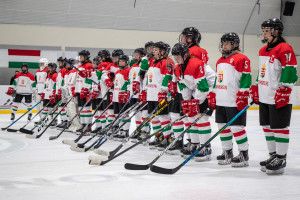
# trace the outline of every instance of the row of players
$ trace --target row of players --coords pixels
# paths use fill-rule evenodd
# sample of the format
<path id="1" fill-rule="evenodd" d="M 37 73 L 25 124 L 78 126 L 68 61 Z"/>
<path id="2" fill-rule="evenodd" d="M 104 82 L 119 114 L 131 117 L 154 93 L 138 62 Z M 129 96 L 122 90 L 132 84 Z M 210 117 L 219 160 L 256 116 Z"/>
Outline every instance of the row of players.
<path id="1" fill-rule="evenodd" d="M 15 88 L 17 94 L 14 101 L 12 119 L 23 96 L 26 102 L 31 102 L 32 86 L 36 83 L 38 94 L 44 102 L 44 116 L 57 101 L 65 96 L 72 96 L 76 100 L 80 114 L 80 118 L 72 121 L 71 126 L 68 122 L 73 109 L 61 111 L 62 124 L 57 127 L 62 128 L 68 125 L 70 131 L 83 131 L 86 126 L 92 123 L 92 111 L 104 97 L 103 104 L 94 116 L 97 117 L 113 102 L 105 114 L 96 121 L 94 133 L 98 132 L 114 119 L 131 96 L 130 107 L 140 100 L 148 105 L 134 117 L 138 126 L 170 92 L 175 100 L 156 117 L 152 119 L 151 124 L 153 131 L 157 130 L 186 114 L 187 117 L 156 135 L 154 141 L 149 143 L 150 148 L 164 149 L 171 142 L 171 132 L 176 139 L 200 114 L 204 116 L 186 133 L 188 143 L 183 145 L 182 138 L 168 150 L 172 154 L 180 151 L 183 156 L 189 156 L 200 145 L 206 143 L 211 136 L 211 126 L 209 119 L 215 109 L 217 127 L 221 128 L 248 105 L 249 94 L 255 103 L 259 105 L 259 120 L 264 132 L 270 157 L 266 160 L 261 162 L 261 170 L 269 173 L 283 173 L 285 167 L 289 141 L 289 127 L 291 116 L 292 106 L 289 99 L 293 86 L 297 80 L 296 67 L 297 63 L 293 49 L 282 37 L 283 25 L 279 19 L 274 18 L 263 22 L 261 26 L 262 30 L 262 41 L 267 44 L 259 50 L 259 74 L 254 85 L 251 81 L 251 73 L 250 60 L 244 55 L 240 53 L 239 45 L 240 41 L 238 35 L 232 32 L 222 35 L 220 43 L 220 50 L 222 57 L 216 62 L 216 74 L 208 64 L 208 56 L 206 50 L 200 47 L 201 33 L 194 27 L 185 28 L 180 35 L 180 43 L 175 44 L 171 52 L 177 65 L 168 56 L 171 49 L 169 45 L 163 42 L 149 42 L 145 44 L 145 48 L 136 48 L 132 60 L 119 49 L 112 51 L 112 59 L 108 50 L 101 50 L 94 60 L 95 70 L 90 58 L 90 53 L 87 49 L 79 52 L 81 65 L 77 69 L 73 69 L 74 59 L 57 59 L 60 71 L 56 74 L 56 63 L 49 63 L 46 70 L 47 62 L 41 62 L 41 69 L 36 72 L 36 81 L 33 75 L 29 73 L 25 63 L 22 67 L 22 71 L 16 77 L 13 86 L 9 88 L 7 94 L 11 94 Z M 248 166 L 248 141 L 245 129 L 246 123 L 246 112 L 245 112 L 220 134 L 223 152 L 217 159 L 220 165 L 230 164 L 234 167 L 243 167 Z M 195 156 L 196 160 L 203 161 L 210 160 L 211 146 L 207 145 Z M 120 140 L 129 137 L 129 121 L 114 138 Z M 240 153 L 233 157 L 233 136 L 237 144 Z M 145 125 L 141 132 L 142 136 L 150 133 L 150 125 Z M 132 139 L 139 139 L 139 135 Z M 128 116 L 122 120 L 127 121 Z"/>

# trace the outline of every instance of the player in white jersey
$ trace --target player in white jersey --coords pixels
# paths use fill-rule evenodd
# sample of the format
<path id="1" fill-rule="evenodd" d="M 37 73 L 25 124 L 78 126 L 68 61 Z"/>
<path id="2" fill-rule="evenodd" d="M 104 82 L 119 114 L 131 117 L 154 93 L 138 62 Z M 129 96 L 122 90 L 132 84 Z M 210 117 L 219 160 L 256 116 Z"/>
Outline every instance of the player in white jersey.
<path id="1" fill-rule="evenodd" d="M 36 71 L 35 77 L 36 81 L 36 89 L 34 91 L 35 100 L 37 101 L 41 100 L 40 94 L 41 95 L 43 93 L 44 89 L 45 81 L 47 76 L 48 70 L 47 65 L 48 67 L 48 59 L 46 58 L 41 58 L 39 61 L 39 63 L 40 69 Z M 42 109 L 42 104 L 39 104 L 37 107 L 37 109 L 38 111 Z"/>
<path id="2" fill-rule="evenodd" d="M 12 109 L 11 120 L 15 120 L 15 113 L 17 112 L 19 105 L 22 101 L 23 98 L 25 98 L 25 102 L 27 106 L 28 111 L 30 108 L 30 112 L 28 116 L 28 120 L 30 120 L 32 115 L 32 109 L 31 111 L 32 105 L 32 97 L 33 89 L 36 85 L 34 76 L 28 70 L 28 65 L 24 62 L 21 67 L 22 72 L 20 72 L 16 75 L 12 84 L 8 89 L 7 93 L 6 94 L 11 96 L 14 90 L 16 91 L 16 95 L 13 101 L 13 105 Z"/>
<path id="3" fill-rule="evenodd" d="M 297 62 L 295 54 L 292 47 L 281 37 L 284 27 L 280 19 L 274 18 L 263 22 L 261 26 L 262 32 L 262 42 L 267 44 L 259 50 L 259 73 L 257 79 L 256 84 L 251 86 L 251 96 L 255 103 L 259 103 L 259 120 L 264 132 L 270 157 L 267 160 L 260 162 L 261 170 L 269 174 L 279 174 L 284 173 L 284 169 L 286 166 L 286 156 L 288 151 L 289 139 L 289 127 L 291 118 L 292 106 L 290 96 L 294 85 L 298 79 L 296 68 L 297 66 Z"/>
<path id="4" fill-rule="evenodd" d="M 209 93 L 208 97 L 209 101 L 209 105 L 213 108 L 216 108 L 216 122 L 218 125 L 219 130 L 244 108 L 248 105 L 249 89 L 251 85 L 251 74 L 250 61 L 247 56 L 240 53 L 239 45 L 240 41 L 238 35 L 235 33 L 231 32 L 225 34 L 221 37 L 220 46 L 219 46 L 222 57 L 216 62 L 216 72 L 217 74 L 213 91 Z M 248 140 L 245 128 L 246 124 L 246 111 L 241 116 L 234 121 L 231 125 L 220 133 L 220 137 L 223 151 L 222 155 L 217 156 L 218 163 L 221 165 L 226 165 L 231 163 L 231 166 L 236 167 L 247 167 L 249 158 L 248 153 Z M 233 157 L 233 145 L 232 141 L 234 135 L 238 147 L 239 153 L 237 156 Z"/>

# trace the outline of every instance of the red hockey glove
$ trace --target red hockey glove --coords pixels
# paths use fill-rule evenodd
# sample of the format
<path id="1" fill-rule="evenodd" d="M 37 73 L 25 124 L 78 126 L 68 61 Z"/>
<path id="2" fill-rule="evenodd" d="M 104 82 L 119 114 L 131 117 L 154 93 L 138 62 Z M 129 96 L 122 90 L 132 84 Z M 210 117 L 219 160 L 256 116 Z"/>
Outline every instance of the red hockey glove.
<path id="1" fill-rule="evenodd" d="M 177 83 L 172 81 L 168 81 L 168 92 L 172 94 L 170 95 L 173 97 L 175 97 L 177 93 Z"/>
<path id="2" fill-rule="evenodd" d="M 45 97 L 45 93 L 41 93 L 40 96 L 42 101 L 43 101 Z"/>
<path id="3" fill-rule="evenodd" d="M 83 70 L 79 72 L 79 76 L 81 76 L 83 78 L 87 78 L 91 77 L 91 71 L 86 69 L 84 70 Z"/>
<path id="4" fill-rule="evenodd" d="M 51 95 L 50 97 L 49 95 L 49 99 L 51 104 L 55 104 L 56 102 L 55 95 Z"/>
<path id="5" fill-rule="evenodd" d="M 199 102 L 199 100 L 197 99 L 192 99 L 188 101 L 188 117 L 193 117 L 200 113 Z"/>
<path id="6" fill-rule="evenodd" d="M 101 91 L 101 89 L 100 82 L 97 86 L 98 90 Z"/>
<path id="7" fill-rule="evenodd" d="M 106 79 L 104 82 L 107 87 L 110 88 L 114 86 L 114 85 L 110 79 Z"/>
<path id="8" fill-rule="evenodd" d="M 134 94 L 136 94 L 140 93 L 140 82 L 136 81 L 133 81 L 132 84 L 132 90 Z"/>
<path id="9" fill-rule="evenodd" d="M 14 89 L 11 87 L 9 87 L 6 93 L 6 94 L 10 96 L 11 95 L 12 95 Z"/>
<path id="10" fill-rule="evenodd" d="M 118 102 L 122 104 L 123 104 L 127 102 L 129 98 L 129 94 L 130 95 L 126 90 L 126 92 L 122 91 L 120 93 L 119 91 Z"/>
<path id="11" fill-rule="evenodd" d="M 88 88 L 84 88 L 84 86 L 81 90 L 80 95 L 80 99 L 83 99 L 87 97 L 88 92 Z"/>
<path id="12" fill-rule="evenodd" d="M 251 99 L 255 102 L 254 103 L 258 104 L 259 102 L 258 85 L 257 87 L 257 85 L 252 85 L 250 88 L 249 92 L 250 92 Z"/>
<path id="13" fill-rule="evenodd" d="M 142 104 L 146 104 L 147 102 L 147 93 L 144 89 L 140 94 L 139 97 L 139 101 L 142 102 L 144 103 Z"/>
<path id="14" fill-rule="evenodd" d="M 58 89 L 57 96 L 57 97 L 59 100 L 62 99 L 62 93 L 61 89 Z"/>
<path id="15" fill-rule="evenodd" d="M 181 101 L 181 103 L 183 114 L 187 114 L 188 112 L 188 101 L 190 100 L 185 100 Z"/>
<path id="16" fill-rule="evenodd" d="M 113 100 L 113 93 L 111 93 L 110 96 L 110 102 L 114 101 Z"/>
<path id="17" fill-rule="evenodd" d="M 158 102 L 161 103 L 166 97 L 167 96 L 167 92 L 159 92 L 158 95 Z M 166 100 L 167 102 L 167 99 Z"/>
<path id="18" fill-rule="evenodd" d="M 216 109 L 216 94 L 214 92 L 210 92 L 207 96 L 208 101 L 208 105 L 213 109 Z"/>
<path id="19" fill-rule="evenodd" d="M 289 99 L 291 94 L 292 89 L 290 88 L 278 88 L 276 91 L 276 93 L 274 98 L 276 106 L 276 108 L 281 108 L 285 106 L 289 103 Z"/>
<path id="20" fill-rule="evenodd" d="M 94 89 L 91 94 L 92 94 L 92 99 L 96 99 L 98 96 L 100 92 L 99 90 Z"/>
<path id="21" fill-rule="evenodd" d="M 237 110 L 238 109 L 240 111 L 245 108 L 248 104 L 248 102 L 249 92 L 247 91 L 238 91 L 236 95 Z"/>
<path id="22" fill-rule="evenodd" d="M 72 96 L 74 97 L 78 96 L 77 95 L 75 91 L 75 87 L 72 87 L 71 90 Z"/>

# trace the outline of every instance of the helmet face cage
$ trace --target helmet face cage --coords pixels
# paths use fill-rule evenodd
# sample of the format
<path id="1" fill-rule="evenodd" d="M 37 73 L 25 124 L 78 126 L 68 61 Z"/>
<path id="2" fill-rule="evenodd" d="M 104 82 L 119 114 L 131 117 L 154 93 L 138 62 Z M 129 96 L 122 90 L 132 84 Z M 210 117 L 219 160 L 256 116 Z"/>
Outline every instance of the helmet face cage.
<path id="1" fill-rule="evenodd" d="M 112 52 L 112 57 L 116 57 L 121 55 L 125 55 L 124 54 L 123 50 L 119 49 L 117 49 Z"/>
<path id="2" fill-rule="evenodd" d="M 266 43 L 268 41 L 264 38 L 263 31 L 264 30 L 269 29 L 271 33 L 272 36 L 275 37 L 274 32 L 276 30 L 278 30 L 278 35 L 276 36 L 281 36 L 283 32 L 284 27 L 282 22 L 281 20 L 277 18 L 272 18 L 274 19 L 269 19 L 265 21 L 261 24 L 261 28 L 259 33 L 258 36 L 261 39 L 262 43 Z"/>
<path id="3" fill-rule="evenodd" d="M 223 55 L 227 55 L 231 53 L 236 50 L 239 50 L 239 45 L 240 41 L 239 37 L 236 33 L 230 32 L 232 33 L 225 33 L 221 38 L 221 40 L 219 46 L 219 50 L 222 54 Z M 226 42 L 230 42 L 232 46 L 232 49 L 230 50 L 223 50 L 223 44 Z"/>
<path id="4" fill-rule="evenodd" d="M 177 45 L 176 43 L 172 49 L 172 55 L 175 56 L 180 56 L 178 55 L 182 56 L 183 59 L 186 54 L 189 55 L 189 48 L 187 44 L 183 43 L 177 43 Z"/>
<path id="5" fill-rule="evenodd" d="M 201 40 L 201 35 L 197 28 L 193 27 L 189 27 L 185 28 L 179 36 L 179 43 L 183 42 L 182 41 L 183 36 L 184 36 L 187 38 L 185 39 L 190 38 L 192 39 L 192 43 L 197 44 L 199 44 Z M 187 41 L 186 42 L 187 44 Z"/>
<path id="6" fill-rule="evenodd" d="M 43 68 L 47 67 L 48 63 L 48 59 L 46 58 L 42 58 L 39 60 L 39 64 L 41 68 Z"/>
<path id="7" fill-rule="evenodd" d="M 80 51 L 78 55 L 81 56 L 83 56 L 86 60 L 90 58 L 90 52 L 87 50 L 83 50 L 81 51 Z"/>

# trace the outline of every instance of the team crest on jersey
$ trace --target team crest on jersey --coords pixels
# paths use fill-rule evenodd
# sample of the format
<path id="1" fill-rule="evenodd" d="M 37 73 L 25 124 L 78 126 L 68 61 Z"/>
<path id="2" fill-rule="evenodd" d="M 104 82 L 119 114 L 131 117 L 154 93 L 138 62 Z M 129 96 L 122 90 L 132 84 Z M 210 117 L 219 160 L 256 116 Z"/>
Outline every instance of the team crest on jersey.
<path id="1" fill-rule="evenodd" d="M 151 71 L 149 74 L 149 82 L 152 82 L 153 75 Z"/>
<path id="2" fill-rule="evenodd" d="M 46 83 L 46 88 L 49 88 L 49 82 Z"/>
<path id="3" fill-rule="evenodd" d="M 272 55 L 269 60 L 269 63 L 274 63 L 274 59 L 275 57 L 276 56 Z"/>
<path id="4" fill-rule="evenodd" d="M 40 74 L 38 80 L 40 80 L 41 79 L 41 75 Z"/>
<path id="5" fill-rule="evenodd" d="M 218 82 L 221 83 L 223 82 L 223 70 L 220 70 L 218 74 Z"/>
<path id="6" fill-rule="evenodd" d="M 136 78 L 136 71 L 134 71 L 133 76 L 133 80 L 137 79 Z"/>
<path id="7" fill-rule="evenodd" d="M 261 75 L 260 73 L 261 78 L 264 78 L 266 69 L 266 65 L 264 64 L 263 63 L 261 70 Z"/>
<path id="8" fill-rule="evenodd" d="M 23 78 L 21 81 L 21 84 L 24 84 L 25 82 L 25 80 Z"/>
<path id="9" fill-rule="evenodd" d="M 116 78 L 115 82 L 115 86 L 118 86 L 118 78 Z"/>

